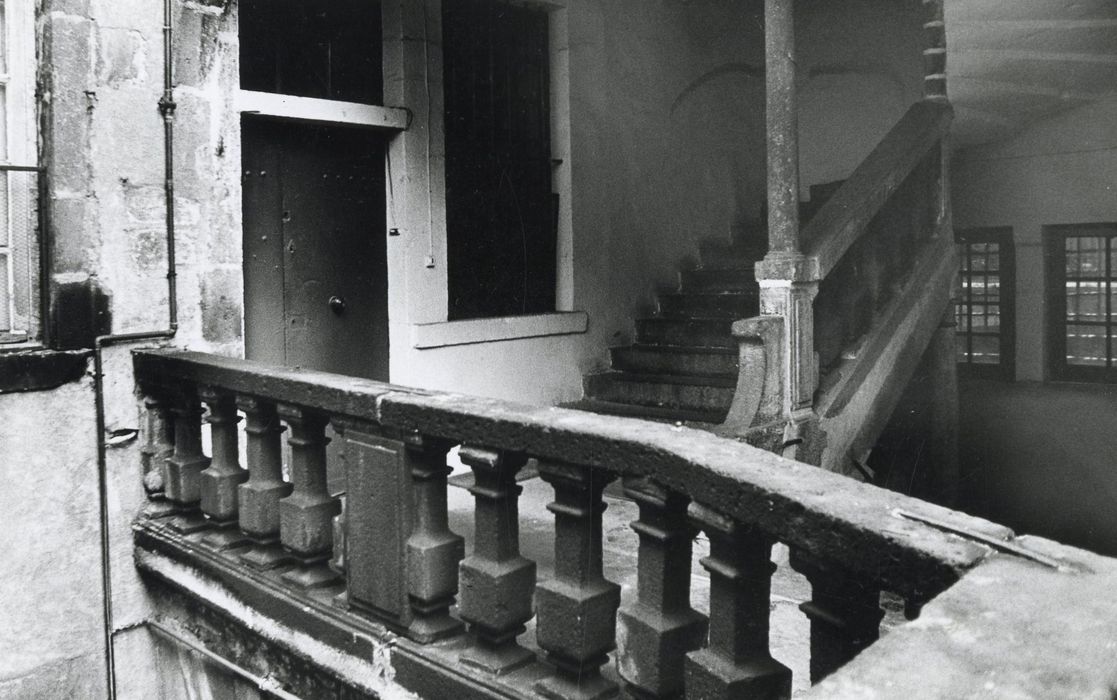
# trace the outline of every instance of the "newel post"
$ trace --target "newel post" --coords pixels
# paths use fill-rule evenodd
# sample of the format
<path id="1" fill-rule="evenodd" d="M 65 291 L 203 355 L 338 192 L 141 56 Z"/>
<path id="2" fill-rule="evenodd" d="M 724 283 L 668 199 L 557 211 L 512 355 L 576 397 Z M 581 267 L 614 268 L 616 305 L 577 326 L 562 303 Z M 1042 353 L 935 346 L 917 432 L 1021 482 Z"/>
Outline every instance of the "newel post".
<path id="1" fill-rule="evenodd" d="M 765 0 L 767 177 L 769 252 L 756 268 L 756 276 L 761 289 L 760 314 L 782 316 L 785 323 L 784 343 L 783 408 L 787 418 L 796 423 L 804 421 L 810 412 L 817 383 L 813 322 L 813 301 L 818 289 L 818 280 L 802 250 L 800 235 L 799 206 L 799 164 L 793 0 Z"/>

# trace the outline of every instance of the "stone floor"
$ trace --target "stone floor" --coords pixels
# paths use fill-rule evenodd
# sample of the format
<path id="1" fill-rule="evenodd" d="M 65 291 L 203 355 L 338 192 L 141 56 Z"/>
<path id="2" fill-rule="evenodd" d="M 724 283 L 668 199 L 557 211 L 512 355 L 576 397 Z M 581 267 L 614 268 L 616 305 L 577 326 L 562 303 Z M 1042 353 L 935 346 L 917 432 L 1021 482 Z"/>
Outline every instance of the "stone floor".
<path id="1" fill-rule="evenodd" d="M 773 559 L 779 566 L 772 580 L 770 648 L 774 657 L 793 671 L 793 693 L 800 694 L 809 686 L 809 622 L 797 606 L 810 597 L 810 584 L 787 564 L 787 547 L 778 544 L 773 551 Z M 634 502 L 607 494 L 603 526 L 604 540 L 605 576 L 622 586 L 622 606 L 627 605 L 635 595 L 638 538 L 628 525 L 639 516 Z M 553 499 L 553 489 L 539 478 L 529 478 L 521 483 L 524 489 L 519 501 L 521 553 L 537 563 L 537 575 L 540 580 L 550 577 L 554 564 L 553 541 L 554 516 L 545 508 Z M 467 471 L 456 475 L 450 482 L 458 488 L 449 488 L 450 528 L 467 539 L 467 551 L 472 549 L 473 513 L 473 497 L 464 487 L 471 479 Z M 703 614 L 708 613 L 709 579 L 697 561 L 708 553 L 708 542 L 701 534 L 695 544 L 691 570 L 692 606 Z M 534 647 L 534 630 L 530 627 L 520 642 Z"/>

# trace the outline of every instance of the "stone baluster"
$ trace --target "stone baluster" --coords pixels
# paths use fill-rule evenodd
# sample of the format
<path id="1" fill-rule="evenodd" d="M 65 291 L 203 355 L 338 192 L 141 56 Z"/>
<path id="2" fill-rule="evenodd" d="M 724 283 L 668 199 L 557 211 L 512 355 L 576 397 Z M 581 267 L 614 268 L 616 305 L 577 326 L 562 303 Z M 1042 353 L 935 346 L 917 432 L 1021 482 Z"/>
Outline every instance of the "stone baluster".
<path id="1" fill-rule="evenodd" d="M 647 479 L 628 478 L 624 483 L 624 492 L 637 503 L 641 517 L 631 524 L 639 537 L 637 588 L 637 600 L 618 614 L 620 645 L 618 651 L 618 671 L 628 684 L 627 693 L 640 699 L 678 697 L 684 688 L 684 654 L 699 648 L 705 640 L 707 622 L 705 617 L 690 607 L 690 594 L 692 542 L 696 531 L 687 519 L 688 498 L 667 490 Z"/>
<path id="2" fill-rule="evenodd" d="M 242 560 L 258 569 L 272 569 L 288 561 L 289 557 L 279 544 L 280 519 L 279 514 L 279 501 L 291 493 L 292 485 L 282 480 L 282 459 L 280 435 L 285 429 L 280 422 L 275 405 L 249 396 L 238 396 L 236 405 L 246 414 L 246 450 L 249 478 L 237 488 L 240 528 L 255 546 L 240 556 Z"/>
<path id="3" fill-rule="evenodd" d="M 525 623 L 532 618 L 532 600 L 536 571 L 535 563 L 520 556 L 517 499 L 523 489 L 516 484 L 515 475 L 527 463 L 523 455 L 464 446 L 460 451 L 460 459 L 474 471 L 475 483 L 470 489 L 475 498 L 475 541 L 473 554 L 461 562 L 459 614 L 468 624 L 476 644 L 460 656 L 463 663 L 492 674 L 503 674 L 533 661 L 535 654 L 519 645 L 516 638 L 525 631 Z"/>
<path id="4" fill-rule="evenodd" d="M 211 430 L 212 457 L 209 467 L 201 473 L 201 510 L 217 530 L 206 537 L 205 542 L 219 549 L 227 549 L 245 544 L 248 539 L 237 529 L 238 519 L 238 505 L 237 488 L 250 476 L 239 464 L 237 425 L 240 421 L 233 394 L 212 387 L 200 387 L 199 394 L 209 409 L 208 420 Z"/>
<path id="5" fill-rule="evenodd" d="M 281 404 L 277 411 L 290 428 L 288 443 L 291 448 L 290 474 L 293 487 L 291 494 L 279 502 L 280 528 L 280 542 L 299 565 L 284 575 L 283 580 L 305 589 L 324 587 L 335 583 L 340 577 L 326 564 L 332 553 L 332 534 L 333 518 L 340 513 L 340 502 L 327 491 L 326 446 L 329 440 L 325 435 L 328 419 L 319 413 L 293 405 Z"/>
<path id="6" fill-rule="evenodd" d="M 618 691 L 616 684 L 602 677 L 599 668 L 609 660 L 607 655 L 615 646 L 616 613 L 620 600 L 620 587 L 604 578 L 602 556 L 602 515 L 606 507 L 602 499 L 603 489 L 614 475 L 577 465 L 540 461 L 539 475 L 555 489 L 555 500 L 546 507 L 555 515 L 554 577 L 536 586 L 537 641 L 556 670 L 556 674 L 537 683 L 534 690 L 542 696 L 559 700 L 572 697 L 587 700 L 614 696 Z"/>
<path id="7" fill-rule="evenodd" d="M 450 615 L 449 609 L 454 603 L 458 590 L 458 567 L 464 556 L 464 540 L 449 529 L 447 506 L 447 477 L 451 470 L 447 465 L 446 457 L 452 443 L 414 435 L 405 449 L 415 496 L 414 529 L 406 544 L 407 561 L 408 598 L 413 617 L 407 635 L 423 644 L 458 633 L 462 628 L 462 623 Z"/>
<path id="8" fill-rule="evenodd" d="M 144 395 L 146 441 L 140 451 L 144 475 L 143 484 L 149 500 L 144 509 L 146 517 L 161 517 L 172 514 L 175 508 L 166 500 L 165 489 L 165 461 L 174 452 L 173 425 L 167 405 L 159 395 L 152 393 Z"/>
<path id="9" fill-rule="evenodd" d="M 700 562 L 710 575 L 709 643 L 707 647 L 686 655 L 686 693 L 688 697 L 715 698 L 733 698 L 744 697 L 762 699 L 789 698 L 791 689 L 791 671 L 772 658 L 769 651 L 770 580 L 776 566 L 770 561 L 772 541 L 766 536 L 698 504 L 692 504 L 689 513 L 698 526 L 706 532 L 710 542 L 710 555 Z"/>
<path id="10" fill-rule="evenodd" d="M 174 418 L 174 451 L 165 461 L 164 490 L 166 498 L 175 508 L 177 515 L 170 523 L 172 528 L 182 533 L 191 533 L 207 528 L 208 524 L 199 511 L 201 495 L 201 473 L 209 464 L 209 458 L 203 454 L 201 440 L 201 419 L 202 411 L 195 389 L 191 386 L 183 385 L 176 388 L 172 410 Z"/>
<path id="11" fill-rule="evenodd" d="M 812 585 L 812 599 L 799 606 L 811 621 L 810 648 L 810 675 L 812 683 L 816 683 L 842 666 L 879 638 L 879 626 L 884 614 L 879 605 L 880 589 L 856 577 L 839 565 L 822 561 L 800 550 L 792 549 L 790 561 L 794 569 L 805 575 Z"/>

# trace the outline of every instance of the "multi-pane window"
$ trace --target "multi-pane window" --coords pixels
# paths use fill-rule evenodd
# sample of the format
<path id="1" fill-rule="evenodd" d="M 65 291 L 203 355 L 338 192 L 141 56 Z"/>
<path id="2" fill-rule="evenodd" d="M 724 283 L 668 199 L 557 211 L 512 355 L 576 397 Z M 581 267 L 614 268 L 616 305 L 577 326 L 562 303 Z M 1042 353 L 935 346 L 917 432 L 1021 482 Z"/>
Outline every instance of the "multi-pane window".
<path id="1" fill-rule="evenodd" d="M 0 0 L 0 343 L 22 342 L 34 338 L 37 331 L 37 306 L 39 302 L 37 234 L 38 220 L 38 179 L 35 110 L 35 84 L 34 3 L 23 0 Z"/>
<path id="2" fill-rule="evenodd" d="M 1117 377 L 1117 344 L 1114 337 L 1117 325 L 1117 224 L 1088 224 L 1080 225 L 1047 227 L 1051 351 L 1050 355 L 1051 373 L 1054 379 L 1098 381 L 1114 381 Z"/>
<path id="3" fill-rule="evenodd" d="M 957 360 L 979 374 L 1011 378 L 1013 371 L 1013 250 L 1011 229 L 997 228 L 960 231 L 957 235 L 960 246 L 960 292 L 956 310 L 957 333 L 956 338 Z"/>

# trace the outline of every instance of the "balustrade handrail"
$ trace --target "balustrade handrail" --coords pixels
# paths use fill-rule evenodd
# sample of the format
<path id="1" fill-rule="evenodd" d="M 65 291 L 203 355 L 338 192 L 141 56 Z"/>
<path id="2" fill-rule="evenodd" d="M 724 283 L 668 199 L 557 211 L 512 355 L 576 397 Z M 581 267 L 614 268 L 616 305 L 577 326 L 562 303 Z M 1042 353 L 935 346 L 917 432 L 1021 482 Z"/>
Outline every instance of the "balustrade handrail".
<path id="1" fill-rule="evenodd" d="M 925 600 L 946 589 L 991 551 L 988 547 L 963 540 L 942 529 L 899 515 L 903 512 L 953 524 L 959 530 L 979 532 L 992 539 L 1008 540 L 1014 533 L 1002 526 L 891 492 L 702 431 L 632 419 L 441 392 L 426 391 L 309 370 L 280 368 L 255 362 L 186 351 L 136 350 L 133 364 L 140 384 L 208 386 L 307 409 L 337 418 L 356 418 L 405 435 L 415 434 L 607 471 L 624 477 L 646 477 L 726 517 L 755 528 L 802 551 L 842 563 L 851 571 L 911 598 Z"/>
<path id="2" fill-rule="evenodd" d="M 812 261 L 815 279 L 824 279 L 837 265 L 848 250 L 859 239 L 878 212 L 932 148 L 943 139 L 953 118 L 953 108 L 945 100 L 923 100 L 913 104 L 897 123 L 804 228 L 802 235 L 806 257 Z"/>

